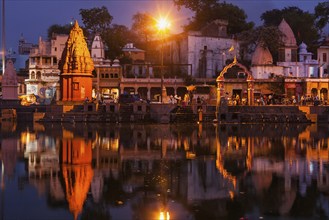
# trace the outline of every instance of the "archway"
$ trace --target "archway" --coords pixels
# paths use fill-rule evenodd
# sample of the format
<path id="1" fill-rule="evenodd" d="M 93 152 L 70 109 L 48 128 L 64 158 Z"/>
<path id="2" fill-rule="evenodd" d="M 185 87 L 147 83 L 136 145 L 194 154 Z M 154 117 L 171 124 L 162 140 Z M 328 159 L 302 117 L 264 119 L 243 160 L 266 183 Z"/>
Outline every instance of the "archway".
<path id="1" fill-rule="evenodd" d="M 328 97 L 328 89 L 326 88 L 322 88 L 320 91 L 320 96 L 321 100 L 323 103 L 327 103 Z"/>
<path id="2" fill-rule="evenodd" d="M 318 91 L 317 88 L 312 88 L 311 90 L 311 94 L 312 98 L 316 97 L 318 95 Z"/>
<path id="3" fill-rule="evenodd" d="M 217 106 L 221 105 L 220 104 L 220 101 L 222 97 L 226 98 L 225 86 L 225 82 L 228 81 L 237 83 L 241 85 L 242 83 L 246 83 L 246 86 L 242 87 L 246 89 L 238 89 L 232 90 L 233 95 L 241 97 L 242 93 L 242 90 L 246 90 L 247 94 L 247 99 L 246 104 L 251 105 L 255 104 L 254 103 L 254 79 L 250 71 L 248 71 L 246 67 L 238 62 L 236 58 L 235 56 L 233 62 L 226 66 L 224 68 L 219 75 L 216 80 L 217 84 Z"/>
<path id="4" fill-rule="evenodd" d="M 140 87 L 137 89 L 137 93 L 141 96 L 139 97 L 143 99 L 143 100 L 147 100 L 148 98 L 148 91 L 147 87 Z"/>

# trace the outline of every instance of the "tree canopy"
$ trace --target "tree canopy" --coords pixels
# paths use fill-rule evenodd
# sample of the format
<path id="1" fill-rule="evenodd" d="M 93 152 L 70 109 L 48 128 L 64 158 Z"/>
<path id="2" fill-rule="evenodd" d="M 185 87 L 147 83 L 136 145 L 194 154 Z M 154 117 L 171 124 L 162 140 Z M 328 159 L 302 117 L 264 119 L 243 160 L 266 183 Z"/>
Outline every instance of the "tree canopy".
<path id="1" fill-rule="evenodd" d="M 315 7 L 315 9 L 316 25 L 318 29 L 322 32 L 323 28 L 327 25 L 329 24 L 329 1 L 324 2 L 320 3 Z"/>
<path id="2" fill-rule="evenodd" d="M 146 46 L 148 42 L 152 39 L 155 32 L 154 28 L 155 26 L 155 22 L 151 15 L 147 13 L 143 13 L 137 12 L 139 13 L 134 14 L 132 18 L 133 23 L 132 24 L 131 30 L 135 36 L 135 43 L 140 47 L 146 49 Z"/>
<path id="3" fill-rule="evenodd" d="M 180 7 L 184 7 L 198 13 L 200 11 L 204 9 L 205 8 L 209 8 L 217 4 L 217 0 L 173 0 L 175 5 L 180 9 Z"/>
<path id="4" fill-rule="evenodd" d="M 315 16 L 308 12 L 302 10 L 297 7 L 288 7 L 281 10 L 276 9 L 264 12 L 261 16 L 265 26 L 278 26 L 282 20 L 284 18 L 291 28 L 296 38 L 298 45 L 302 42 L 307 43 L 308 47 L 311 52 L 315 52 L 316 48 L 317 41 L 319 37 L 318 31 L 314 25 L 315 23 Z"/>
<path id="5" fill-rule="evenodd" d="M 54 24 L 50 26 L 47 31 L 47 35 L 48 39 L 51 39 L 52 35 L 55 34 L 67 34 L 67 35 L 69 34 L 72 27 L 70 24 L 62 25 L 56 24 Z"/>
<path id="6" fill-rule="evenodd" d="M 215 0 L 174 0 L 174 2 L 178 8 L 183 6 L 186 8 L 191 9 L 195 14 L 193 18 L 190 22 L 185 28 L 185 30 L 198 30 L 208 23 L 214 20 L 218 19 L 227 20 L 228 22 L 228 29 L 227 27 L 228 34 L 236 34 L 246 30 L 250 30 L 254 26 L 254 22 L 246 22 L 247 17 L 246 13 L 241 9 L 239 7 L 232 4 L 225 3 L 220 3 Z"/>
<path id="7" fill-rule="evenodd" d="M 262 44 L 260 46 L 267 47 L 271 53 L 273 58 L 273 62 L 276 62 L 277 58 L 278 50 L 282 45 L 282 32 L 275 26 L 260 26 L 251 30 L 245 31 L 239 34 L 239 40 L 241 41 L 240 48 L 241 46 L 240 53 L 240 54 L 242 58 L 246 57 L 247 54 L 252 54 L 258 44 Z"/>
<path id="8" fill-rule="evenodd" d="M 112 59 L 119 58 L 122 56 L 123 52 L 122 53 L 122 49 L 129 41 L 130 43 L 132 39 L 130 30 L 126 26 L 122 25 L 113 24 L 112 27 L 105 32 L 103 37 L 102 37 L 106 45 L 109 49 L 106 54 L 108 58 Z"/>
<path id="9" fill-rule="evenodd" d="M 100 7 L 102 8 L 81 9 L 80 8 L 80 13 L 83 22 L 87 31 L 88 31 L 92 34 L 98 33 L 101 34 L 105 33 L 111 26 L 111 21 L 112 23 L 113 18 L 110 14 L 105 6 Z"/>

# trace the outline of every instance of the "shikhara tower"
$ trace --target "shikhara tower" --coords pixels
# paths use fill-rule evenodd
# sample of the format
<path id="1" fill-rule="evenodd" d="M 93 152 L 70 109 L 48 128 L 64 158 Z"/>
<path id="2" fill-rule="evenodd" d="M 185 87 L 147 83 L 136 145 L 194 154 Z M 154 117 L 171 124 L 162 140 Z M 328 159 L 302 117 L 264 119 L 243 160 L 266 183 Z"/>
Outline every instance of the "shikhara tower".
<path id="1" fill-rule="evenodd" d="M 60 79 L 61 93 L 61 101 L 82 101 L 86 99 L 86 98 L 91 99 L 92 93 L 92 72 L 94 68 L 94 64 L 91 58 L 82 30 L 79 26 L 76 20 L 75 23 L 71 31 L 62 55 L 59 67 L 61 71 Z"/>

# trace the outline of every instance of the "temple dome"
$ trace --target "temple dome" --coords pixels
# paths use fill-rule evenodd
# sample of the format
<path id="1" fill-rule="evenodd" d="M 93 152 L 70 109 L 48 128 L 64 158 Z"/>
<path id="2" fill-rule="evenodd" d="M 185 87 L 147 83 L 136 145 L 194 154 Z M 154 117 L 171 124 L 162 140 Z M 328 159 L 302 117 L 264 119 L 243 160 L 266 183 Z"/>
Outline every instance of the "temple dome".
<path id="1" fill-rule="evenodd" d="M 273 64 L 273 58 L 268 48 L 263 46 L 260 44 L 258 44 L 253 54 L 252 59 L 251 61 L 252 65 L 266 65 Z"/>
<path id="2" fill-rule="evenodd" d="M 286 19 L 282 19 L 282 20 L 279 26 L 278 27 L 280 31 L 284 34 L 283 38 L 283 42 L 285 46 L 297 46 L 296 39 L 292 30 L 288 23 L 284 20 Z"/>
<path id="3" fill-rule="evenodd" d="M 302 53 L 307 53 L 307 46 L 303 41 L 299 46 L 299 52 Z"/>

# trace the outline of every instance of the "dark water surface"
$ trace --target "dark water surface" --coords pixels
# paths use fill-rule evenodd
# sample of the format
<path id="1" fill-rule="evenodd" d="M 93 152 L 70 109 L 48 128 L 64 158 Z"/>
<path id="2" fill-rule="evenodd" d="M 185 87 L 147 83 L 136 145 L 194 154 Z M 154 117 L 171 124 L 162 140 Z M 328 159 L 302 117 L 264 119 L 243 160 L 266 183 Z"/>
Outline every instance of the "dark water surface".
<path id="1" fill-rule="evenodd" d="M 329 219 L 329 126 L 297 124 L 238 125 L 184 124 L 171 125 L 163 124 L 22 124 L 16 125 L 5 121 L 1 125 L 1 169 L 0 220 L 20 220 L 113 219 L 239 219 Z"/>

